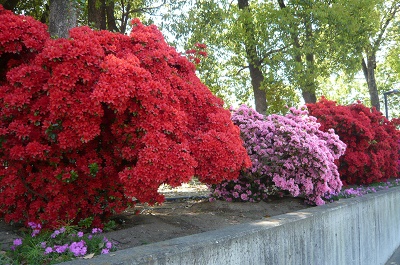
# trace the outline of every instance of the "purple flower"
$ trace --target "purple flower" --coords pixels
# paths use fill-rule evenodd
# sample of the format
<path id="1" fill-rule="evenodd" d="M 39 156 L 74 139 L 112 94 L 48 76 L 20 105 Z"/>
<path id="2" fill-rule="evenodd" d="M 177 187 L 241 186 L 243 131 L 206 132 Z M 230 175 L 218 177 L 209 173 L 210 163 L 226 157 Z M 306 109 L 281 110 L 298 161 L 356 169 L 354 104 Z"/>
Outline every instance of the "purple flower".
<path id="1" fill-rule="evenodd" d="M 78 242 L 73 242 L 69 247 L 70 252 L 72 252 L 76 257 L 85 255 L 87 251 L 86 243 L 82 240 Z"/>
<path id="2" fill-rule="evenodd" d="M 41 227 L 41 224 L 37 223 L 37 224 L 34 222 L 28 222 L 28 226 L 32 229 L 39 229 L 40 231 Z"/>
<path id="3" fill-rule="evenodd" d="M 45 252 L 44 250 L 44 254 L 49 254 L 53 252 L 53 249 L 50 247 L 46 247 Z"/>
<path id="4" fill-rule="evenodd" d="M 109 249 L 113 248 L 112 247 L 112 243 L 108 241 L 106 244 L 106 248 Z"/>
<path id="5" fill-rule="evenodd" d="M 46 248 L 47 242 L 41 242 L 41 246 L 42 248 Z"/>
<path id="6" fill-rule="evenodd" d="M 34 237 L 40 233 L 40 229 L 34 229 L 31 234 L 32 237 Z"/>
<path id="7" fill-rule="evenodd" d="M 79 238 L 83 237 L 84 233 L 82 232 L 78 232 L 77 235 Z"/>
<path id="8" fill-rule="evenodd" d="M 58 253 L 64 253 L 68 248 L 68 244 L 64 244 L 66 245 L 58 246 L 54 246 L 54 251 Z"/>
<path id="9" fill-rule="evenodd" d="M 107 248 L 103 249 L 102 248 L 101 254 L 108 254 L 109 253 L 109 249 Z"/>
<path id="10" fill-rule="evenodd" d="M 51 238 L 55 238 L 56 236 L 60 234 L 60 231 L 58 230 L 56 230 L 52 233 Z"/>
<path id="11" fill-rule="evenodd" d="M 240 194 L 242 195 L 240 196 L 243 201 L 247 201 L 248 199 L 248 198 L 247 194 L 243 193 L 244 194 Z"/>
<path id="12" fill-rule="evenodd" d="M 92 230 L 92 234 L 101 233 L 102 233 L 102 230 L 99 228 L 93 228 Z"/>
<path id="13" fill-rule="evenodd" d="M 16 246 L 22 245 L 22 239 L 20 238 L 18 238 L 13 241 L 13 245 Z"/>

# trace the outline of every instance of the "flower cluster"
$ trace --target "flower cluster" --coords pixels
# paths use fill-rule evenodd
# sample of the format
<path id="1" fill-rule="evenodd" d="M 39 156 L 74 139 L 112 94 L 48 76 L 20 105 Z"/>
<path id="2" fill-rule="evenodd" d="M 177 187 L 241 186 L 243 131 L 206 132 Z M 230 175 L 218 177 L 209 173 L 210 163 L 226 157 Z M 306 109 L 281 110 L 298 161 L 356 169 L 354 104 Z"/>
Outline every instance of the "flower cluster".
<path id="1" fill-rule="evenodd" d="M 335 162 L 345 151 L 346 146 L 332 130 L 325 132 L 319 130 L 319 125 L 314 117 L 307 116 L 307 110 L 291 108 L 290 113 L 285 116 L 277 115 L 263 116 L 254 110 L 243 105 L 232 113 L 232 121 L 238 125 L 248 153 L 252 161 L 252 168 L 243 172 L 242 178 L 258 179 L 268 187 L 275 187 L 287 191 L 294 196 L 304 195 L 309 203 L 318 205 L 324 204 L 323 197 L 339 192 L 342 186 Z"/>
<path id="2" fill-rule="evenodd" d="M 19 53 L 20 49 L 2 48 L 15 40 L 29 56 L 14 58 L 18 63 L 8 64 L 4 77 L 0 79 L 0 214 L 6 221 L 25 222 L 29 220 L 42 223 L 46 227 L 56 227 L 60 220 L 71 220 L 75 223 L 90 216 L 94 217 L 93 226 L 101 226 L 101 219 L 122 211 L 131 205 L 134 197 L 141 202 L 162 202 L 165 198 L 157 192 L 158 187 L 164 183 L 176 186 L 197 176 L 200 181 L 211 184 L 238 177 L 240 171 L 251 164 L 241 139 L 239 130 L 230 119 L 230 112 L 224 109 L 222 100 L 214 96 L 195 74 L 195 66 L 165 42 L 159 30 L 154 26 L 145 26 L 135 19 L 130 36 L 104 31 L 94 31 L 87 27 L 74 28 L 70 32 L 70 39 L 50 39 L 42 26 L 35 30 L 27 23 L 21 23 L 26 17 L 16 16 L 0 7 L 0 19 L 4 28 L 19 27 L 16 31 L 0 30 L 1 49 L 0 60 L 8 60 L 12 52 Z M 31 36 L 33 42 L 41 45 L 26 44 L 26 36 Z"/>
<path id="3" fill-rule="evenodd" d="M 86 234 L 81 231 L 77 231 L 71 227 L 62 227 L 56 230 L 52 233 L 49 231 L 42 231 L 37 228 L 41 226 L 30 221 L 29 225 L 32 230 L 31 237 L 22 238 L 18 238 L 14 240 L 9 252 L 7 252 L 7 256 L 11 257 L 13 260 L 18 261 L 22 264 L 28 263 L 26 264 L 47 264 L 48 261 L 62 261 L 69 260 L 76 257 L 83 257 L 90 254 L 107 254 L 111 251 L 115 250 L 114 244 L 105 237 L 98 236 L 103 231 L 98 228 L 93 228 L 91 233 Z M 39 230 L 39 233 L 33 232 Z"/>
<path id="4" fill-rule="evenodd" d="M 206 51 L 207 47 L 205 44 L 200 43 L 196 43 L 194 48 L 192 49 L 187 50 L 186 53 L 188 55 L 188 59 L 192 62 L 197 65 L 200 64 L 202 58 L 206 58 L 208 55 Z"/>
<path id="5" fill-rule="evenodd" d="M 400 177 L 400 138 L 398 141 L 398 150 L 399 150 L 398 154 L 398 158 L 397 162 L 398 168 L 397 166 L 398 170 L 398 177 Z"/>
<path id="6" fill-rule="evenodd" d="M 334 195 L 332 195 L 330 199 L 345 198 L 359 197 L 370 193 L 375 193 L 378 191 L 382 190 L 386 190 L 392 187 L 395 187 L 400 186 L 400 179 L 394 179 L 393 181 L 389 181 L 381 183 L 374 183 L 374 185 L 368 186 L 361 186 L 349 188 L 342 189 L 338 194 Z"/>
<path id="7" fill-rule="evenodd" d="M 5 80 L 7 71 L 8 69 L 28 62 L 38 53 L 42 50 L 45 43 L 50 38 L 46 25 L 28 16 L 21 15 L 17 17 L 10 11 L 6 10 L 0 5 L 0 15 L 1 19 L 0 28 L 0 80 Z"/>
<path id="8" fill-rule="evenodd" d="M 214 201 L 216 199 L 222 199 L 226 201 L 254 202 L 258 202 L 267 199 L 268 194 L 274 194 L 276 190 L 272 189 L 275 187 L 272 185 L 266 185 L 265 182 L 258 179 L 246 178 L 245 176 L 241 176 L 238 180 L 229 181 L 225 181 L 219 184 L 210 185 L 210 189 L 212 192 L 210 195 L 210 201 Z"/>
<path id="9" fill-rule="evenodd" d="M 316 117 L 321 124 L 321 130 L 327 131 L 333 128 L 339 136 L 341 140 L 347 144 L 347 149 L 345 153 L 339 160 L 338 168 L 342 181 L 347 185 L 356 184 L 358 185 L 386 181 L 390 178 L 397 177 L 398 172 L 399 148 L 398 143 L 400 135 L 394 124 L 386 119 L 382 114 L 374 108 L 370 109 L 359 102 L 348 106 L 337 105 L 336 102 L 321 98 L 321 100 L 315 104 L 307 104 L 310 114 Z"/>
<path id="10" fill-rule="evenodd" d="M 399 131 L 400 127 L 400 118 L 393 118 L 391 121 L 391 123 L 395 126 L 396 126 L 398 134 L 399 132 L 398 147 L 398 162 L 397 160 L 398 175 L 397 175 L 400 179 L 400 129 Z"/>

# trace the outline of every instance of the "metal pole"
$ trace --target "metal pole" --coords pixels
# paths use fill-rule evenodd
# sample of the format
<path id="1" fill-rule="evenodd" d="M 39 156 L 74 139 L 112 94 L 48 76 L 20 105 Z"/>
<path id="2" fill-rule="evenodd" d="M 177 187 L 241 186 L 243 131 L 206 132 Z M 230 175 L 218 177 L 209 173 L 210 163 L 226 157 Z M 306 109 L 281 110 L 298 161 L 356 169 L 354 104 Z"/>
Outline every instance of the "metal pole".
<path id="1" fill-rule="evenodd" d="M 396 89 L 392 89 L 394 90 L 388 91 L 383 93 L 384 97 L 385 109 L 386 118 L 389 119 L 388 116 L 388 110 L 387 99 L 387 95 L 392 94 L 399 93 L 400 91 L 400 90 Z"/>
<path id="2" fill-rule="evenodd" d="M 387 97 L 387 93 L 384 93 L 384 97 L 385 111 L 386 117 L 388 120 L 388 112 Z"/>

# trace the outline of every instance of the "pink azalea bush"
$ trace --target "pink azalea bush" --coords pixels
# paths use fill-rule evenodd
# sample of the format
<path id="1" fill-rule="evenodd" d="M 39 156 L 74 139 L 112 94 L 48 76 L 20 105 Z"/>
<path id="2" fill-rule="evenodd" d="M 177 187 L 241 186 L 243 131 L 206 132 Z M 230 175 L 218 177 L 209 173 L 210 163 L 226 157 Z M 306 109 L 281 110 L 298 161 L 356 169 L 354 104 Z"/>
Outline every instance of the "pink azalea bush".
<path id="1" fill-rule="evenodd" d="M 287 191 L 293 196 L 304 196 L 307 203 L 318 205 L 324 204 L 324 198 L 340 192 L 342 185 L 335 162 L 345 152 L 346 146 L 332 130 L 325 132 L 319 130 L 320 124 L 316 122 L 316 118 L 309 116 L 306 108 L 297 109 L 291 108 L 290 113 L 284 116 L 278 115 L 263 116 L 247 106 L 243 105 L 232 113 L 232 121 L 239 126 L 244 143 L 253 165 L 249 170 L 243 171 L 239 179 L 254 190 L 258 190 L 254 199 L 255 202 L 266 197 L 261 193 L 270 194 L 277 191 Z M 237 194 L 239 189 L 238 185 L 244 185 L 237 182 L 228 181 L 213 186 L 212 197 L 233 200 L 240 200 L 242 194 L 248 190 L 244 188 L 241 194 Z"/>

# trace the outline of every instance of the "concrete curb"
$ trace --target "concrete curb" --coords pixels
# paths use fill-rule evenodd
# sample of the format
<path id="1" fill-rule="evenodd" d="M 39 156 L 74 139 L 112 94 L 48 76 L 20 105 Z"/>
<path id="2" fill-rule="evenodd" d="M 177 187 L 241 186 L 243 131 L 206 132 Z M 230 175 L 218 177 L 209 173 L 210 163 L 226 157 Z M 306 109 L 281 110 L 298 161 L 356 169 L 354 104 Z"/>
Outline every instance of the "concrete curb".
<path id="1" fill-rule="evenodd" d="M 64 265 L 83 265 L 168 264 L 184 265 L 193 264 L 238 264 L 305 265 L 329 264 L 336 265 L 346 264 L 373 265 L 385 264 L 400 244 L 400 186 L 388 190 L 366 195 L 362 197 L 342 200 L 326 205 L 277 216 L 260 221 L 232 226 L 217 230 L 123 250 L 115 252 L 110 255 L 101 255 L 89 260 L 78 260 L 62 263 Z"/>

